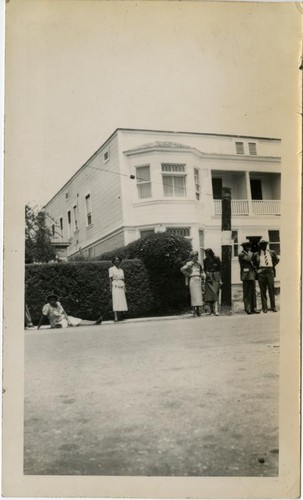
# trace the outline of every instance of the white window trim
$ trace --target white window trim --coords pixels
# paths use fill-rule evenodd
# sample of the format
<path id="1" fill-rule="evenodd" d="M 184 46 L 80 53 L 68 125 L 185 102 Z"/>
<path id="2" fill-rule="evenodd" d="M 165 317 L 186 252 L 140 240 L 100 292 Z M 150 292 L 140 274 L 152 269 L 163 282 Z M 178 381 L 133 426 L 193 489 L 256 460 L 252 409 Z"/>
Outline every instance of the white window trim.
<path id="1" fill-rule="evenodd" d="M 188 197 L 187 190 L 187 173 L 185 172 L 170 172 L 172 173 L 161 172 L 162 174 L 162 179 L 163 195 L 164 199 L 174 198 L 183 199 L 184 199 Z M 178 195 L 174 194 L 172 195 L 165 195 L 164 188 L 164 181 L 165 177 L 183 177 L 185 181 L 185 187 L 184 191 L 185 191 L 184 195 Z M 173 188 L 175 192 L 175 187 L 173 184 Z"/>
<path id="2" fill-rule="evenodd" d="M 73 225 L 74 233 L 78 233 L 79 231 L 79 216 L 78 205 L 76 204 L 74 205 L 73 206 L 72 213 L 73 221 Z M 76 220 L 78 224 L 78 227 L 76 227 Z M 75 212 L 77 217 L 75 220 Z M 75 210 L 76 208 L 76 212 Z"/>
<path id="3" fill-rule="evenodd" d="M 104 164 L 108 162 L 110 158 L 110 154 L 109 149 L 106 149 L 103 153 L 103 162 Z M 106 160 L 105 158 L 106 152 L 108 156 Z"/>
<path id="4" fill-rule="evenodd" d="M 255 142 L 248 142 L 248 145 L 249 155 L 253 156 L 257 156 L 257 143 Z M 251 146 L 255 146 L 255 151 L 253 154 L 251 151 Z"/>
<path id="5" fill-rule="evenodd" d="M 198 167 L 194 167 L 193 171 L 194 175 L 195 196 L 197 202 L 198 201 L 201 201 L 201 192 L 200 175 L 200 170 Z M 197 176 L 198 184 L 196 181 L 196 175 Z M 196 173 L 197 171 L 197 175 Z M 198 198 L 197 196 L 198 194 Z"/>
<path id="6" fill-rule="evenodd" d="M 64 234 L 64 219 L 63 215 L 60 215 L 59 218 L 59 228 L 61 236 L 62 238 Z M 60 220 L 62 219 L 62 230 L 61 227 Z"/>
<path id="7" fill-rule="evenodd" d="M 242 156 L 240 155 L 245 155 L 245 142 L 242 140 L 235 140 L 234 143 L 236 154 L 237 155 Z M 243 153 L 238 153 L 237 150 L 237 144 L 242 144 L 243 146 Z"/>
<path id="8" fill-rule="evenodd" d="M 151 168 L 150 164 L 144 164 L 140 165 L 137 165 L 133 168 L 135 168 L 135 177 L 137 189 L 138 199 L 141 201 L 149 200 L 152 199 L 152 187 L 151 172 Z M 147 167 L 149 168 L 149 174 L 150 180 L 148 181 L 143 180 L 139 180 L 137 176 L 137 169 L 142 168 L 144 168 Z M 139 185 L 143 185 L 145 184 L 150 184 L 150 196 L 143 198 L 142 199 L 139 195 L 139 191 L 138 187 Z"/>
<path id="9" fill-rule="evenodd" d="M 73 235 L 72 228 L 72 210 L 70 206 L 67 211 L 67 234 L 68 240 L 71 240 L 72 238 L 72 233 Z M 68 212 L 70 212 L 70 223 L 68 220 Z"/>
<path id="10" fill-rule="evenodd" d="M 91 227 L 93 225 L 92 210 L 92 199 L 90 191 L 89 193 L 88 191 L 84 198 L 85 209 L 86 219 L 86 227 Z M 86 202 L 88 195 L 90 200 L 90 205 L 91 211 L 89 212 L 87 210 L 87 200 Z M 89 213 L 91 215 L 91 223 L 88 223 L 88 217 Z"/>

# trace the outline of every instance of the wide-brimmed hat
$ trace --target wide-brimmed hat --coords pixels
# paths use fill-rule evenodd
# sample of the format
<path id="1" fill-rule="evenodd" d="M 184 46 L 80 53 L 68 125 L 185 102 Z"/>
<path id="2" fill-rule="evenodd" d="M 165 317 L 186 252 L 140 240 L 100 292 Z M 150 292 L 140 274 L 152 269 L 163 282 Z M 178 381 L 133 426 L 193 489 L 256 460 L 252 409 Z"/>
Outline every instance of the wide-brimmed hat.
<path id="1" fill-rule="evenodd" d="M 55 293 L 52 293 L 50 294 L 46 297 L 47 302 L 48 302 L 52 299 L 56 300 L 57 302 L 59 298 Z"/>
<path id="2" fill-rule="evenodd" d="M 242 247 L 252 246 L 252 245 L 251 241 L 247 240 L 242 243 L 241 244 Z"/>
<path id="3" fill-rule="evenodd" d="M 257 245 L 260 246 L 263 244 L 266 244 L 266 246 L 269 242 L 263 239 L 261 239 L 258 243 Z"/>

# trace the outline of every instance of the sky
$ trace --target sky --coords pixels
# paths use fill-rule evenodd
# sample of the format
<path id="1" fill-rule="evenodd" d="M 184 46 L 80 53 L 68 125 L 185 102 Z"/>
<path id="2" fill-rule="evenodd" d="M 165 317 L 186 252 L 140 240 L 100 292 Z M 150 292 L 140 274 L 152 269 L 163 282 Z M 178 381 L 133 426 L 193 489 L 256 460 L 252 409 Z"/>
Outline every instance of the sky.
<path id="1" fill-rule="evenodd" d="M 7 4 L 6 61 L 5 155 L 7 168 L 16 172 L 14 183 L 22 203 L 45 204 L 118 127 L 250 135 L 287 138 L 293 124 L 293 114 L 298 102 L 299 35 L 301 16 L 295 4 L 250 4 L 190 2 L 116 2 L 81 0 L 15 0 Z"/>

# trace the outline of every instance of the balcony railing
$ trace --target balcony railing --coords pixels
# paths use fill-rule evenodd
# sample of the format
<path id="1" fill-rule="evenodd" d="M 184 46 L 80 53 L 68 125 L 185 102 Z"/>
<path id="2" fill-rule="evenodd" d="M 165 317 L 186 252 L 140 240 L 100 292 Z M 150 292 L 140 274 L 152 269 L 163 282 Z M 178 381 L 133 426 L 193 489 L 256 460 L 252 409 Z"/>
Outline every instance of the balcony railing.
<path id="1" fill-rule="evenodd" d="M 280 204 L 280 200 L 251 200 L 253 201 L 245 200 L 231 200 L 231 207 L 232 215 L 281 215 Z M 222 215 L 222 200 L 214 200 L 215 215 Z"/>

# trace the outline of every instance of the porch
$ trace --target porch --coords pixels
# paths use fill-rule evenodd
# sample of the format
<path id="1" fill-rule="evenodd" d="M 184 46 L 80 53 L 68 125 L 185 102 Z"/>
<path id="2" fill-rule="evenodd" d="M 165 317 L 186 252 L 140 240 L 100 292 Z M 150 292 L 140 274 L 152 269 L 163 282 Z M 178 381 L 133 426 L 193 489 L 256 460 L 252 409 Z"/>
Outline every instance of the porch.
<path id="1" fill-rule="evenodd" d="M 244 199 L 240 200 L 236 199 L 237 200 L 231 200 L 231 209 L 232 215 L 281 215 L 281 200 L 252 200 Z M 215 215 L 222 215 L 222 200 L 214 199 L 214 211 Z"/>

